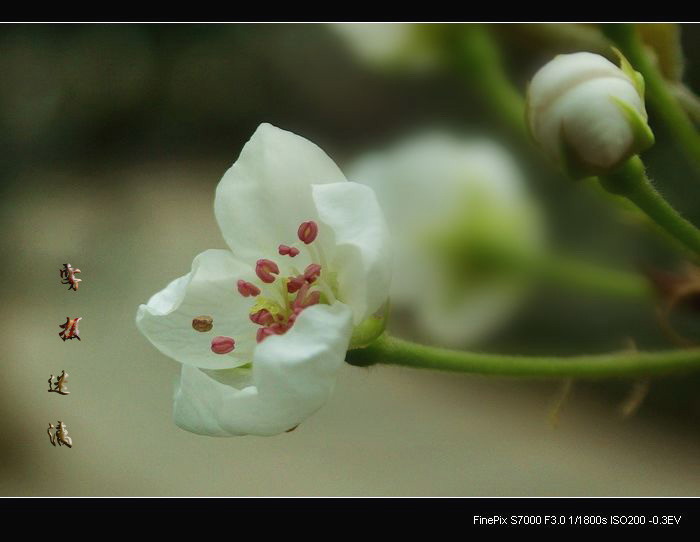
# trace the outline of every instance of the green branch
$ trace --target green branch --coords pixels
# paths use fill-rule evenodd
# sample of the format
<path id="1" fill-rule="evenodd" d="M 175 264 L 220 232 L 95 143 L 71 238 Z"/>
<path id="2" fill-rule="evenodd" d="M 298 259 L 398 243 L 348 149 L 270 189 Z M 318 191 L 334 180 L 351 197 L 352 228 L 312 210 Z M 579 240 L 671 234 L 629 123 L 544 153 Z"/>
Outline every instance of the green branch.
<path id="1" fill-rule="evenodd" d="M 648 279 L 641 274 L 603 267 L 588 262 L 573 258 L 554 255 L 543 262 L 541 266 L 534 271 L 542 278 L 557 284 L 585 292 L 599 293 L 611 296 L 633 300 L 648 300 L 653 299 L 654 290 Z"/>
<path id="2" fill-rule="evenodd" d="M 459 34 L 455 37 L 457 41 L 454 47 L 456 54 L 454 61 L 460 72 L 468 78 L 469 83 L 479 94 L 481 98 L 500 119 L 503 123 L 527 139 L 527 132 L 524 120 L 525 102 L 520 92 L 510 81 L 504 68 L 499 48 L 487 28 L 480 24 L 458 25 Z"/>
<path id="3" fill-rule="evenodd" d="M 376 364 L 385 364 L 436 370 L 498 376 L 541 378 L 584 378 L 595 379 L 637 377 L 700 370 L 700 349 L 647 352 L 626 351 L 596 355 L 581 355 L 568 357 L 503 355 L 458 351 L 422 345 L 384 335 L 368 347 L 348 352 L 347 363 L 357 366 L 368 366 Z"/>
<path id="4" fill-rule="evenodd" d="M 653 298 L 654 290 L 647 277 L 640 273 L 601 266 L 555 250 L 539 251 L 519 250 L 520 247 L 504 242 L 471 239 L 460 244 L 457 237 L 448 244 L 442 246 L 445 253 L 453 255 L 446 265 L 463 277 L 466 284 L 477 280 L 471 274 L 475 268 L 494 276 L 501 275 L 514 278 L 524 277 L 542 281 L 579 292 L 601 294 L 614 297 L 645 301 Z"/>

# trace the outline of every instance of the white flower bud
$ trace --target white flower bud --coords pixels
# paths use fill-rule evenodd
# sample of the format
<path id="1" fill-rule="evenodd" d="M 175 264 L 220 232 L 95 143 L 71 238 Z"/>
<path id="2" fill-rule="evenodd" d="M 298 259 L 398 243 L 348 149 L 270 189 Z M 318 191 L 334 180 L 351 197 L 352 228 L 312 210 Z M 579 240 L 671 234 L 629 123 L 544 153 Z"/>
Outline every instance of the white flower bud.
<path id="1" fill-rule="evenodd" d="M 536 73 L 529 86 L 526 109 L 528 126 L 534 139 L 551 158 L 562 163 L 569 174 L 576 178 L 606 173 L 614 169 L 630 157 L 653 145 L 654 137 L 648 125 L 644 101 L 644 83 L 641 74 L 635 71 L 620 53 L 621 69 L 600 55 L 584 52 L 557 56 Z"/>

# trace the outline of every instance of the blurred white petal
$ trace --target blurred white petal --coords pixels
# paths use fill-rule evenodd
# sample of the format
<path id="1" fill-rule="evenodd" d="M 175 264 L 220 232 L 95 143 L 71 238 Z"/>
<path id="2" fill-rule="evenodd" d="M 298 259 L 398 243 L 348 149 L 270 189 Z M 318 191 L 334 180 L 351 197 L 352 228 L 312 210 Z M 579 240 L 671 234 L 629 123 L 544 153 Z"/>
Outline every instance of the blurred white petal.
<path id="1" fill-rule="evenodd" d="M 439 343 L 457 345 L 478 341 L 499 328 L 519 304 L 526 289 L 519 279 L 494 280 L 490 277 L 456 276 L 432 242 L 441 236 L 457 234 L 465 245 L 478 238 L 515 247 L 533 255 L 544 248 L 544 234 L 537 207 L 527 192 L 520 171 L 507 151 L 492 141 L 481 139 L 459 139 L 440 132 L 430 132 L 409 138 L 383 153 L 372 153 L 357 160 L 349 170 L 351 179 L 371 186 L 375 191 L 389 223 L 395 253 L 392 283 L 392 306 L 409 311 L 422 331 Z"/>

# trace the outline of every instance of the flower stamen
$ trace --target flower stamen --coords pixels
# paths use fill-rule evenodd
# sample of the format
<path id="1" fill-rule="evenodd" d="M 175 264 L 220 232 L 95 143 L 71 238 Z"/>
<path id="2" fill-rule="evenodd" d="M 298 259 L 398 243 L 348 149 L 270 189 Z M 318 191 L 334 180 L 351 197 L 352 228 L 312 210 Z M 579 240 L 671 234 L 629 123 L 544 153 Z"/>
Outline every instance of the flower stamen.
<path id="1" fill-rule="evenodd" d="M 320 291 L 315 291 L 309 292 L 310 284 L 306 283 L 300 289 L 292 305 L 293 310 L 308 308 L 308 307 L 319 303 L 320 299 Z"/>
<path id="2" fill-rule="evenodd" d="M 305 275 L 298 275 L 298 276 L 288 279 L 287 284 L 287 291 L 290 293 L 295 293 L 305 284 L 307 280 Z"/>
<path id="3" fill-rule="evenodd" d="M 306 267 L 303 277 L 310 284 L 314 282 L 320 275 L 322 267 L 318 264 L 312 263 Z"/>
<path id="4" fill-rule="evenodd" d="M 256 336 L 256 342 L 260 343 L 269 336 L 274 335 L 281 335 L 285 333 L 291 326 L 280 323 L 276 323 L 269 326 L 258 329 Z"/>
<path id="5" fill-rule="evenodd" d="M 245 297 L 256 296 L 263 292 L 264 296 L 259 297 L 250 310 L 249 317 L 251 322 L 261 327 L 256 332 L 256 341 L 260 343 L 271 335 L 283 335 L 293 326 L 298 315 L 305 309 L 321 302 L 322 296 L 325 302 L 335 300 L 332 289 L 321 277 L 321 272 L 326 266 L 320 246 L 310 245 L 318 236 L 318 224 L 313 221 L 305 221 L 298 227 L 298 238 L 307 246 L 311 262 L 302 273 L 294 266 L 286 267 L 289 274 L 283 273 L 280 281 L 275 281 L 281 273 L 278 264 L 268 259 L 258 259 L 255 266 L 256 275 L 264 284 L 259 287 L 243 280 L 238 281 L 238 291 Z M 218 336 L 212 343 L 212 351 L 226 353 L 232 350 L 233 339 Z M 300 253 L 299 248 L 281 244 L 277 248 L 279 255 L 293 257 Z"/>
<path id="6" fill-rule="evenodd" d="M 274 323 L 275 318 L 273 314 L 266 309 L 262 309 L 254 313 L 250 314 L 249 318 L 253 323 L 264 326 Z"/>
<path id="7" fill-rule="evenodd" d="M 225 354 L 229 353 L 234 350 L 235 346 L 235 342 L 233 338 L 225 336 L 218 336 L 213 338 L 211 342 L 211 349 L 213 353 L 220 354 Z"/>
<path id="8" fill-rule="evenodd" d="M 274 262 L 270 260 L 266 259 L 259 259 L 256 263 L 255 271 L 257 276 L 265 283 L 270 284 L 274 282 L 277 277 L 273 276 L 279 274 L 279 269 L 278 265 Z"/>
<path id="9" fill-rule="evenodd" d="M 201 332 L 206 332 L 210 331 L 213 327 L 213 317 L 205 315 L 201 315 L 194 318 L 192 322 L 192 326 L 196 331 Z"/>
<path id="10" fill-rule="evenodd" d="M 307 221 L 302 223 L 301 223 L 298 229 L 298 238 L 303 242 L 308 245 L 313 242 L 316 238 L 318 233 L 318 226 L 315 221 Z"/>
<path id="11" fill-rule="evenodd" d="M 297 256 L 300 252 L 298 248 L 285 245 L 281 244 L 278 248 L 278 253 L 281 255 L 287 255 L 293 258 L 293 257 Z"/>
<path id="12" fill-rule="evenodd" d="M 251 296 L 255 297 L 261 293 L 261 290 L 256 286 L 249 282 L 242 280 L 237 280 L 237 287 L 239 292 L 243 297 L 247 297 Z"/>

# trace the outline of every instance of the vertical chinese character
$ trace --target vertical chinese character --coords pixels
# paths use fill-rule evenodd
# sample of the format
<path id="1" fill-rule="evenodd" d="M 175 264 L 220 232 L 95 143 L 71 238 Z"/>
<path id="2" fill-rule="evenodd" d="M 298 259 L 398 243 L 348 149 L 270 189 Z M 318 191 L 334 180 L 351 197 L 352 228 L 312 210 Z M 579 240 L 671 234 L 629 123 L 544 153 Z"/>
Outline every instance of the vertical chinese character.
<path id="1" fill-rule="evenodd" d="M 56 381 L 54 384 L 54 376 L 52 373 L 48 381 L 49 385 L 48 392 L 54 392 L 58 393 L 62 395 L 66 395 L 70 394 L 67 387 L 67 382 L 69 374 L 63 370 L 60 375 L 56 377 Z"/>
<path id="2" fill-rule="evenodd" d="M 60 271 L 60 277 L 63 279 L 61 283 L 64 284 L 69 285 L 69 290 L 78 291 L 79 284 L 82 280 L 75 277 L 75 275 L 81 273 L 80 269 L 75 269 L 67 262 Z"/>
<path id="3" fill-rule="evenodd" d="M 80 342 L 80 338 L 78 326 L 79 322 L 83 317 L 73 318 L 67 317 L 67 320 L 65 324 L 59 325 L 59 327 L 64 329 L 59 334 L 63 341 L 70 340 L 77 338 Z"/>
<path id="4" fill-rule="evenodd" d="M 66 424 L 59 420 L 56 427 L 50 422 L 47 431 L 51 444 L 55 447 L 57 443 L 60 446 L 64 445 L 72 449 L 72 438 L 68 436 L 68 432 Z"/>

